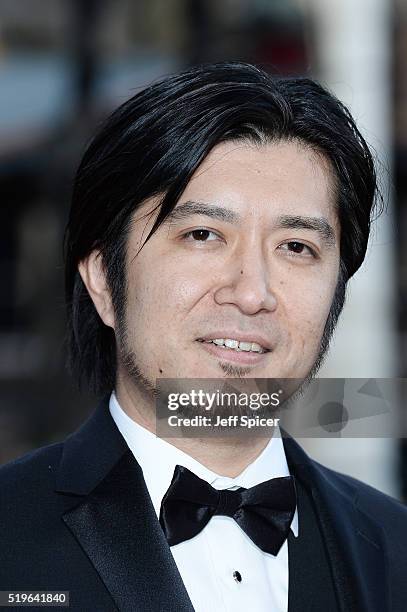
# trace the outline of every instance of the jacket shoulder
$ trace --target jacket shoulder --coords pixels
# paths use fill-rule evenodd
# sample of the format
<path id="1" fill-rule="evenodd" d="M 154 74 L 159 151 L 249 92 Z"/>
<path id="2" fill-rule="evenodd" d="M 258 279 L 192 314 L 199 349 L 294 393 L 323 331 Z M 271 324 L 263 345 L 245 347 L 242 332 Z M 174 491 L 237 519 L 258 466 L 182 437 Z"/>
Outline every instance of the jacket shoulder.
<path id="1" fill-rule="evenodd" d="M 8 490 L 14 498 L 19 490 L 24 491 L 25 495 L 35 487 L 38 495 L 38 486 L 41 490 L 47 482 L 49 484 L 50 478 L 54 481 L 54 475 L 59 465 L 63 446 L 63 442 L 58 442 L 32 451 L 0 467 L 0 497 L 4 499 Z"/>
<path id="2" fill-rule="evenodd" d="M 318 467 L 323 473 L 339 491 L 352 499 L 356 507 L 380 522 L 394 519 L 403 523 L 407 533 L 407 506 L 400 501 L 381 491 L 351 476 L 346 475 L 326 467 L 318 464 Z"/>

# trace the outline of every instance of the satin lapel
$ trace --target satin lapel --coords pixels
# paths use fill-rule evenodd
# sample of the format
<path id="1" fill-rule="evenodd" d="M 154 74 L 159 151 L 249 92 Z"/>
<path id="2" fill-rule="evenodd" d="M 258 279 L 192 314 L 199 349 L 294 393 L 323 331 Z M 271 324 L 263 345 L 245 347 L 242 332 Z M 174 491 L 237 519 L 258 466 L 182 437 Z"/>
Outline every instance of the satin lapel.
<path id="1" fill-rule="evenodd" d="M 105 405 L 101 407 L 86 425 L 67 442 L 57 487 L 57 491 L 76 495 L 76 505 L 62 515 L 63 520 L 91 561 L 120 611 L 145 611 L 154 612 L 161 610 L 193 612 L 193 608 L 167 542 L 160 526 L 144 481 L 141 469 L 123 441 Z"/>
<path id="2" fill-rule="evenodd" d="M 314 499 L 322 533 L 330 560 L 341 609 L 344 612 L 390 612 L 390 605 L 387 569 L 387 551 L 381 526 L 357 507 L 357 489 L 348 483 L 341 486 L 340 480 L 332 477 L 330 472 L 309 458 L 297 443 L 291 438 L 285 438 L 284 444 L 291 472 L 307 486 Z M 299 515 L 299 530 L 301 533 L 301 519 Z"/>

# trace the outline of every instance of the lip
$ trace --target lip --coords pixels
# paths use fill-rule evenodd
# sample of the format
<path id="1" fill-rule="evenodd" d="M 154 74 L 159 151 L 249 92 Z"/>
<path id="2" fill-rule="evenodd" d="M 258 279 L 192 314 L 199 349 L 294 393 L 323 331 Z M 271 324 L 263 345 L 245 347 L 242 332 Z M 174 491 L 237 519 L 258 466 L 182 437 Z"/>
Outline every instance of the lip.
<path id="1" fill-rule="evenodd" d="M 203 350 L 221 360 L 243 365 L 253 365 L 253 366 L 264 363 L 265 360 L 269 354 L 269 351 L 264 353 L 260 353 L 241 351 L 237 352 L 236 350 L 231 349 L 211 343 L 200 342 L 198 341 Z"/>
<path id="2" fill-rule="evenodd" d="M 268 351 L 272 351 L 272 347 L 269 341 L 264 337 L 256 333 L 251 334 L 246 332 L 245 333 L 241 332 L 231 331 L 229 332 L 224 330 L 222 331 L 216 331 L 197 338 L 197 340 L 210 340 L 222 338 L 225 339 L 234 339 L 243 342 L 255 342 Z M 208 345 L 211 346 L 217 346 L 215 345 Z"/>

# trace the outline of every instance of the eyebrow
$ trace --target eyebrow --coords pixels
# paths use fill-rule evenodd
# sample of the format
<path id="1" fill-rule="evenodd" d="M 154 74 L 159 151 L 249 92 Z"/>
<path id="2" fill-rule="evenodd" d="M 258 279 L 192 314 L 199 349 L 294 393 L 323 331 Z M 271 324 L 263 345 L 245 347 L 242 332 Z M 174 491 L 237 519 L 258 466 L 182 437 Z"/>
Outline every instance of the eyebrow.
<path id="1" fill-rule="evenodd" d="M 334 229 L 326 219 L 322 217 L 315 217 L 291 215 L 283 215 L 278 217 L 276 224 L 276 228 L 301 229 L 311 230 L 320 234 L 327 246 L 334 246 L 336 241 Z"/>
<path id="2" fill-rule="evenodd" d="M 175 222 L 183 220 L 194 215 L 201 215 L 231 223 L 236 224 L 241 220 L 241 216 L 238 213 L 227 208 L 215 205 L 210 205 L 202 202 L 188 201 L 175 207 L 166 218 L 164 222 Z"/>
<path id="3" fill-rule="evenodd" d="M 175 207 L 169 214 L 164 221 L 165 224 L 184 220 L 194 215 L 200 215 L 237 225 L 242 219 L 240 214 L 227 208 L 216 205 L 212 205 L 202 202 L 192 201 L 188 201 Z M 317 217 L 294 215 L 281 215 L 276 219 L 275 226 L 276 229 L 301 229 L 310 230 L 318 233 L 322 238 L 327 246 L 334 246 L 336 241 L 334 229 L 326 219 L 322 217 Z"/>

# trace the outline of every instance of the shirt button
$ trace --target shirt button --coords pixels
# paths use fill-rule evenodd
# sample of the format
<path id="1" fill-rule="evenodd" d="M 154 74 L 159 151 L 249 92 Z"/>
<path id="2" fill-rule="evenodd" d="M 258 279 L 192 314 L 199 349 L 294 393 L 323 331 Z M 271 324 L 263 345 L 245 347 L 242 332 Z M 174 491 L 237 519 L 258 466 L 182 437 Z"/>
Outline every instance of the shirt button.
<path id="1" fill-rule="evenodd" d="M 242 577 L 239 571 L 234 571 L 233 573 L 233 577 L 236 582 L 239 583 L 242 581 Z"/>

